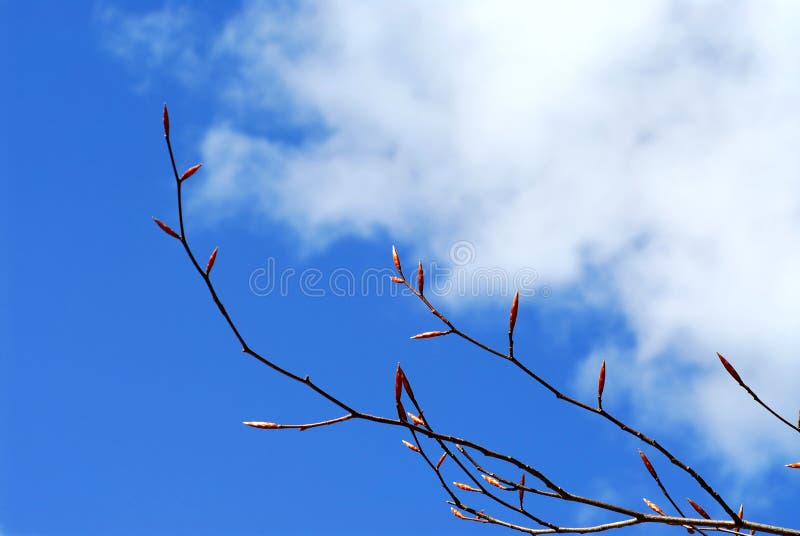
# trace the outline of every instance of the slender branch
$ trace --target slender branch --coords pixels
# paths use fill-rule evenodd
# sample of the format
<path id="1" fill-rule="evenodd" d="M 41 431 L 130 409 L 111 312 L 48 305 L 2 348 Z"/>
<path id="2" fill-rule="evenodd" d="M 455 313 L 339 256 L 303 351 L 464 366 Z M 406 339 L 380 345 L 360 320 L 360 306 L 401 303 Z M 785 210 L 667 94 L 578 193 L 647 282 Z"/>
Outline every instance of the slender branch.
<path id="1" fill-rule="evenodd" d="M 800 433 L 800 417 L 799 415 L 797 425 L 793 424 L 774 410 L 767 404 L 746 384 L 738 373 L 722 354 L 718 352 L 717 355 L 724 367 L 737 383 L 760 405 L 776 418 L 796 432 Z"/>
<path id="2" fill-rule="evenodd" d="M 169 135 L 167 111 L 165 106 L 165 137 L 176 185 L 179 234 L 157 220 L 156 221 L 163 230 L 180 241 L 191 263 L 203 281 L 220 314 L 239 343 L 243 352 L 291 380 L 303 384 L 323 398 L 346 412 L 344 416 L 307 424 L 246 423 L 257 428 L 304 430 L 317 427 L 328 426 L 355 419 L 407 429 L 412 435 L 423 458 L 436 474 L 439 481 L 456 506 L 484 521 L 533 534 L 598 532 L 640 523 L 655 523 L 711 527 L 715 530 L 744 529 L 789 536 L 800 536 L 798 530 L 741 520 L 737 517 L 732 521 L 702 519 L 698 520 L 682 517 L 656 516 L 568 492 L 540 471 L 512 456 L 495 451 L 477 443 L 433 430 L 424 418 L 424 426 L 416 426 L 404 420 L 392 419 L 355 410 L 349 405 L 312 381 L 308 375 L 302 376 L 281 366 L 250 348 L 219 296 L 210 277 L 210 270 L 216 255 L 215 249 L 205 270 L 200 264 L 188 241 L 184 219 L 182 194 L 183 180 L 199 169 L 199 165 L 191 168 L 181 177 L 178 173 Z M 545 527 L 541 529 L 525 528 L 475 510 L 463 504 L 422 448 L 418 435 L 434 439 L 467 475 L 474 477 L 447 445 L 454 445 L 479 471 L 484 472 L 465 451 L 466 446 L 487 457 L 509 463 L 540 480 L 549 491 L 517 486 L 512 483 L 515 488 L 558 499 L 597 507 L 612 512 L 628 515 L 631 519 L 590 527 L 560 527 L 544 521 L 524 510 L 510 505 L 499 498 L 494 499 L 505 508 L 521 513 Z M 449 327 L 450 331 L 490 353 L 509 360 L 558 396 L 573 404 L 603 416 L 630 433 L 651 444 L 669 456 L 672 462 L 677 464 L 674 458 L 654 441 L 626 425 L 601 409 L 596 409 L 568 397 L 527 369 L 511 355 L 505 355 L 487 346 L 455 328 L 421 293 L 411 289 L 436 316 Z M 421 417 L 422 411 L 409 388 L 408 393 Z M 493 497 L 478 481 L 474 480 L 486 495 Z M 399 260 L 395 259 L 396 265 L 400 271 Z M 509 354 L 514 348 L 510 343 Z"/>
<path id="3" fill-rule="evenodd" d="M 527 367 L 515 357 L 501 352 L 477 340 L 459 329 L 423 295 L 419 293 L 406 281 L 401 272 L 401 276 L 405 285 L 429 310 L 435 316 L 447 326 L 451 332 L 489 353 L 511 362 L 515 366 L 557 397 L 557 398 L 591 413 L 599 415 L 618 426 L 621 430 L 634 436 L 657 449 L 672 463 L 686 472 L 717 502 L 734 521 L 740 521 L 739 517 L 715 489 L 708 484 L 695 470 L 680 460 L 653 438 L 648 436 L 617 418 L 601 407 L 594 407 L 567 395 Z"/>

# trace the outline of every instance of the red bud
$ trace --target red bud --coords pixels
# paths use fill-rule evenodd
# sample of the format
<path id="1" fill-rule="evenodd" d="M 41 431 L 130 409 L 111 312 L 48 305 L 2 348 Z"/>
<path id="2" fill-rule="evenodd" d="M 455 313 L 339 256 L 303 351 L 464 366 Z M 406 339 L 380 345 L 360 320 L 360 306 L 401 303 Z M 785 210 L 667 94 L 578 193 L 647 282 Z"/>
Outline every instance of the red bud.
<path id="1" fill-rule="evenodd" d="M 424 289 L 424 273 L 422 264 L 420 259 L 418 266 L 417 281 L 418 292 L 423 295 Z"/>
<path id="2" fill-rule="evenodd" d="M 205 271 L 206 275 L 209 275 L 212 268 L 213 268 L 216 258 L 218 251 L 218 247 L 212 251 L 212 252 L 208 260 L 207 265 Z"/>
<path id="3" fill-rule="evenodd" d="M 169 116 L 166 103 L 165 102 L 163 109 L 163 125 L 165 137 L 169 138 L 170 130 Z"/>
<path id="4" fill-rule="evenodd" d="M 642 460 L 645 466 L 651 475 L 655 480 L 658 480 L 658 476 L 656 472 L 651 463 L 644 453 L 640 450 L 639 449 L 639 453 Z"/>
<path id="5" fill-rule="evenodd" d="M 399 277 L 395 276 L 391 276 L 390 278 L 392 282 L 399 284 L 401 284 L 405 283 L 405 280 Z"/>
<path id="6" fill-rule="evenodd" d="M 187 169 L 181 176 L 179 180 L 182 181 L 187 179 L 190 177 L 198 170 L 202 167 L 202 164 L 197 164 Z"/>
<path id="7" fill-rule="evenodd" d="M 443 452 L 441 456 L 437 462 L 435 467 L 436 467 L 437 472 L 439 470 L 442 464 L 445 460 L 447 456 L 447 452 Z"/>
<path id="8" fill-rule="evenodd" d="M 514 328 L 516 323 L 518 310 L 519 300 L 519 292 L 517 291 L 514 296 L 510 312 L 509 325 L 509 333 L 513 333 Z"/>
<path id="9" fill-rule="evenodd" d="M 158 226 L 166 233 L 175 238 L 180 239 L 180 235 L 168 226 L 156 218 L 154 216 L 153 219 Z"/>
<path id="10" fill-rule="evenodd" d="M 523 503 L 525 490 L 523 488 L 525 485 L 525 473 L 522 473 L 521 478 L 519 484 L 520 488 L 518 493 L 519 495 L 519 506 L 521 510 L 523 507 Z"/>
<path id="11" fill-rule="evenodd" d="M 698 504 L 692 500 L 687 498 L 687 499 L 690 504 L 695 510 L 699 514 L 704 518 L 707 519 L 711 519 L 708 513 L 701 507 Z"/>
<path id="12" fill-rule="evenodd" d="M 392 252 L 393 262 L 396 268 L 399 273 L 402 273 L 402 270 L 400 260 L 395 246 L 393 244 L 392 248 Z"/>
<path id="13" fill-rule="evenodd" d="M 717 354 L 722 364 L 727 371 L 739 384 L 744 384 L 741 378 L 737 372 L 731 364 L 719 353 Z"/>
<path id="14" fill-rule="evenodd" d="M 794 463 L 786 464 L 786 467 L 789 468 L 800 468 L 800 462 L 796 462 Z"/>
<path id="15" fill-rule="evenodd" d="M 602 362 L 598 380 L 598 407 L 602 408 L 602 397 L 604 389 L 605 383 L 606 374 L 606 370 L 605 359 Z"/>
<path id="16" fill-rule="evenodd" d="M 427 332 L 420 333 L 409 338 L 412 339 L 421 339 L 437 337 L 450 334 L 450 331 L 431 331 Z"/>

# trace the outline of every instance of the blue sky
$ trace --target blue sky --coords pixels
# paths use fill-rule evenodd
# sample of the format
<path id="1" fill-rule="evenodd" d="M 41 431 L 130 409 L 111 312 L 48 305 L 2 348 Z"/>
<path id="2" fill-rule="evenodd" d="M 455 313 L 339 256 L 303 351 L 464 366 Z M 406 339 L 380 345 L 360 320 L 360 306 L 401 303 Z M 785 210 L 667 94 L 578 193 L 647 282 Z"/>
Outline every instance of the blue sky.
<path id="1" fill-rule="evenodd" d="M 338 534 L 491 534 L 502 530 L 454 520 L 435 480 L 395 431 L 355 422 L 308 432 L 252 430 L 242 420 L 305 422 L 337 416 L 338 411 L 242 355 L 176 242 L 157 231 L 151 215 L 175 225 L 174 187 L 161 129 L 161 105 L 169 102 L 178 167 L 206 164 L 187 184 L 188 226 L 199 256 L 221 247 L 213 275 L 219 290 L 252 346 L 367 411 L 392 416 L 394 368 L 401 361 L 430 417 L 445 430 L 533 460 L 576 491 L 640 509 L 642 496 L 664 502 L 637 457 L 638 444 L 591 418 L 563 406 L 509 368 L 453 337 L 410 342 L 409 335 L 440 328 L 415 299 L 370 289 L 336 295 L 337 277 L 391 267 L 390 246 L 395 242 L 407 267 L 421 257 L 442 286 L 491 272 L 525 284 L 517 331 L 517 355 L 566 391 L 591 402 L 600 360 L 608 361 L 606 406 L 659 438 L 756 520 L 797 526 L 798 477 L 781 466 L 800 457 L 795 436 L 749 404 L 717 364 L 713 351 L 721 351 L 789 418 L 797 413 L 797 321 L 800 163 L 794 147 L 799 123 L 798 9 L 790 4 L 737 4 L 631 3 L 614 15 L 590 5 L 493 9 L 470 4 L 403 5 L 179 2 L 40 2 L 2 3 L 3 69 L 0 159 L 3 243 L 2 355 L 0 534 L 7 536 Z M 435 298 L 459 326 L 502 349 L 511 295 L 509 288 L 456 287 Z M 677 497 L 691 496 L 713 511 L 712 503 L 654 453 L 650 457 Z M 539 511 L 565 524 L 600 522 L 614 517 L 543 502 Z M 275 274 L 295 273 L 285 291 L 259 292 L 252 284 L 274 262 Z M 303 291 L 298 275 L 320 273 L 319 296 Z M 675 532 L 651 527 L 628 534 Z"/>

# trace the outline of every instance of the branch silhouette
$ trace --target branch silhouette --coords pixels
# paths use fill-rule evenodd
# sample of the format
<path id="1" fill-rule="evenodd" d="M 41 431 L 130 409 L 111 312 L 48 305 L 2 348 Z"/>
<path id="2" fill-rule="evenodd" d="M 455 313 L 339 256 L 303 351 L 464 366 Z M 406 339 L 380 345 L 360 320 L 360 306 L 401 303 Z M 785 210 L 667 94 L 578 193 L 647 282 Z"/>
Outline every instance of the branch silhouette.
<path id="1" fill-rule="evenodd" d="M 218 294 L 211 276 L 219 248 L 213 250 L 203 267 L 188 240 L 183 208 L 183 184 L 201 168 L 200 163 L 179 174 L 171 142 L 169 113 L 165 104 L 163 111 L 164 134 L 176 186 L 178 227 L 177 231 L 154 217 L 159 228 L 172 238 L 179 241 L 192 266 L 202 280 L 219 313 L 245 353 L 290 380 L 303 385 L 345 414 L 315 422 L 297 424 L 251 421 L 243 423 L 254 428 L 268 430 L 296 429 L 300 431 L 341 424 L 354 419 L 397 428 L 408 433 L 412 441 L 402 440 L 403 445 L 422 458 L 446 494 L 454 516 L 462 520 L 496 525 L 531 535 L 563 533 L 593 533 L 646 524 L 673 525 L 691 533 L 709 531 L 739 534 L 741 530 L 791 536 L 800 536 L 800 530 L 745 519 L 741 508 L 736 513 L 708 481 L 659 442 L 604 409 L 602 397 L 606 378 L 606 364 L 602 362 L 598 379 L 597 405 L 593 406 L 568 395 L 525 365 L 514 355 L 514 331 L 518 312 L 519 294 L 514 295 L 509 315 L 508 350 L 504 352 L 491 347 L 461 330 L 433 305 L 424 292 L 424 271 L 420 260 L 416 270 L 416 288 L 406 279 L 397 249 L 392 246 L 392 260 L 398 275 L 390 277 L 392 281 L 407 288 L 447 330 L 418 333 L 411 339 L 425 339 L 443 336 L 456 335 L 492 356 L 510 364 L 561 401 L 606 420 L 659 452 L 671 463 L 690 476 L 706 496 L 721 507 L 729 519 L 712 519 L 696 501 L 687 499 L 700 518 L 687 517 L 675 501 L 644 451 L 639 452 L 643 464 L 677 515 L 670 515 L 648 498 L 643 501 L 651 512 L 633 509 L 572 492 L 535 466 L 517 457 L 468 439 L 457 437 L 434 428 L 414 392 L 407 376 L 399 363 L 395 375 L 395 400 L 397 418 L 374 415 L 357 409 L 340 397 L 312 380 L 310 376 L 288 369 L 250 346 Z M 592 507 L 624 519 L 615 519 L 602 524 L 583 526 L 564 526 L 551 522 L 524 505 L 525 494 Z M 772 410 L 743 381 L 727 360 L 719 354 L 719 359 L 729 373 L 759 404 L 784 423 L 800 433 L 800 421 L 796 427 Z M 499 461 L 523 473 L 517 482 L 485 469 L 475 453 L 487 459 Z M 471 505 L 463 498 L 471 494 L 486 498 L 499 513 L 488 513 Z M 442 467 L 449 459 L 463 479 L 448 484 L 442 473 Z M 431 439 L 442 452 L 435 463 L 420 438 Z M 521 525 L 504 519 L 508 515 L 523 516 L 532 526 Z M 416 413 L 406 410 L 404 400 L 410 402 Z M 536 485 L 526 485 L 526 476 L 537 481 Z M 786 467 L 800 468 L 799 462 Z"/>

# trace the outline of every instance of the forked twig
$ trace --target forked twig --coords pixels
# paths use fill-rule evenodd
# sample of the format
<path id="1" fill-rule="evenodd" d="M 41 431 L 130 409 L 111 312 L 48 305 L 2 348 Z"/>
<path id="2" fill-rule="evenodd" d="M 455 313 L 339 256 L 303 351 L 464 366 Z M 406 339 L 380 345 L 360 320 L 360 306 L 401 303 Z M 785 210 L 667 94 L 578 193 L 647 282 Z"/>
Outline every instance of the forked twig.
<path id="1" fill-rule="evenodd" d="M 789 536 L 800 536 L 799 530 L 742 520 L 700 476 L 654 440 L 622 422 L 602 408 L 602 380 L 598 390 L 598 404 L 596 408 L 566 395 L 523 365 L 514 355 L 514 330 L 518 308 L 518 294 L 514 299 L 509 319 L 509 345 L 508 354 L 495 350 L 456 328 L 424 295 L 424 274 L 420 260 L 417 272 L 417 291 L 405 279 L 397 252 L 393 247 L 393 261 L 401 277 L 391 278 L 398 283 L 403 283 L 448 327 L 447 331 L 422 333 L 413 338 L 428 338 L 455 334 L 487 352 L 510 362 L 562 400 L 603 417 L 661 452 L 673 463 L 691 475 L 705 491 L 719 503 L 732 520 L 714 520 L 705 514 L 702 519 L 687 518 L 679 509 L 658 477 L 654 476 L 660 488 L 679 513 L 680 517 L 648 513 L 620 506 L 570 492 L 530 464 L 472 441 L 436 431 L 430 424 L 399 365 L 395 385 L 395 394 L 398 418 L 394 419 L 359 411 L 311 380 L 308 375 L 303 376 L 283 367 L 250 347 L 218 295 L 210 275 L 219 251 L 214 248 L 204 268 L 198 261 L 187 238 L 183 210 L 183 183 L 200 169 L 200 164 L 190 167 L 182 174 L 178 173 L 170 138 L 169 116 L 165 105 L 163 117 L 165 137 L 177 191 L 178 232 L 156 218 L 157 225 L 172 238 L 179 240 L 193 267 L 203 281 L 216 307 L 240 345 L 243 352 L 291 380 L 302 384 L 344 412 L 340 417 L 304 424 L 284 424 L 262 421 L 246 421 L 247 426 L 262 429 L 308 429 L 335 425 L 351 420 L 360 420 L 407 429 L 415 443 L 403 442 L 412 450 L 421 455 L 447 494 L 455 516 L 465 520 L 494 524 L 533 535 L 563 533 L 591 533 L 650 523 L 682 526 L 696 531 L 700 527 L 717 531 L 734 532 L 742 529 Z M 629 518 L 593 526 L 577 527 L 559 526 L 541 519 L 523 507 L 523 493 L 530 493 L 559 500 L 592 506 L 611 513 L 625 515 Z M 475 509 L 464 503 L 442 475 L 441 466 L 445 458 L 451 458 L 461 472 L 475 485 L 455 483 L 454 488 L 483 495 L 505 510 L 528 518 L 543 528 L 525 527 Z M 509 464 L 524 472 L 522 479 L 516 483 L 484 470 L 467 448 L 486 457 Z M 435 464 L 425 451 L 422 436 L 434 441 L 445 452 Z M 513 505 L 485 486 L 484 482 L 504 492 L 519 493 L 519 507 Z M 412 414 L 404 410 L 401 398 L 403 391 L 407 394 L 418 414 Z M 546 489 L 525 486 L 525 473 L 538 479 Z M 474 470 L 462 461 L 458 455 L 464 456 Z M 768 408 L 740 381 L 759 403 Z M 696 510 L 700 507 L 690 501 Z"/>

